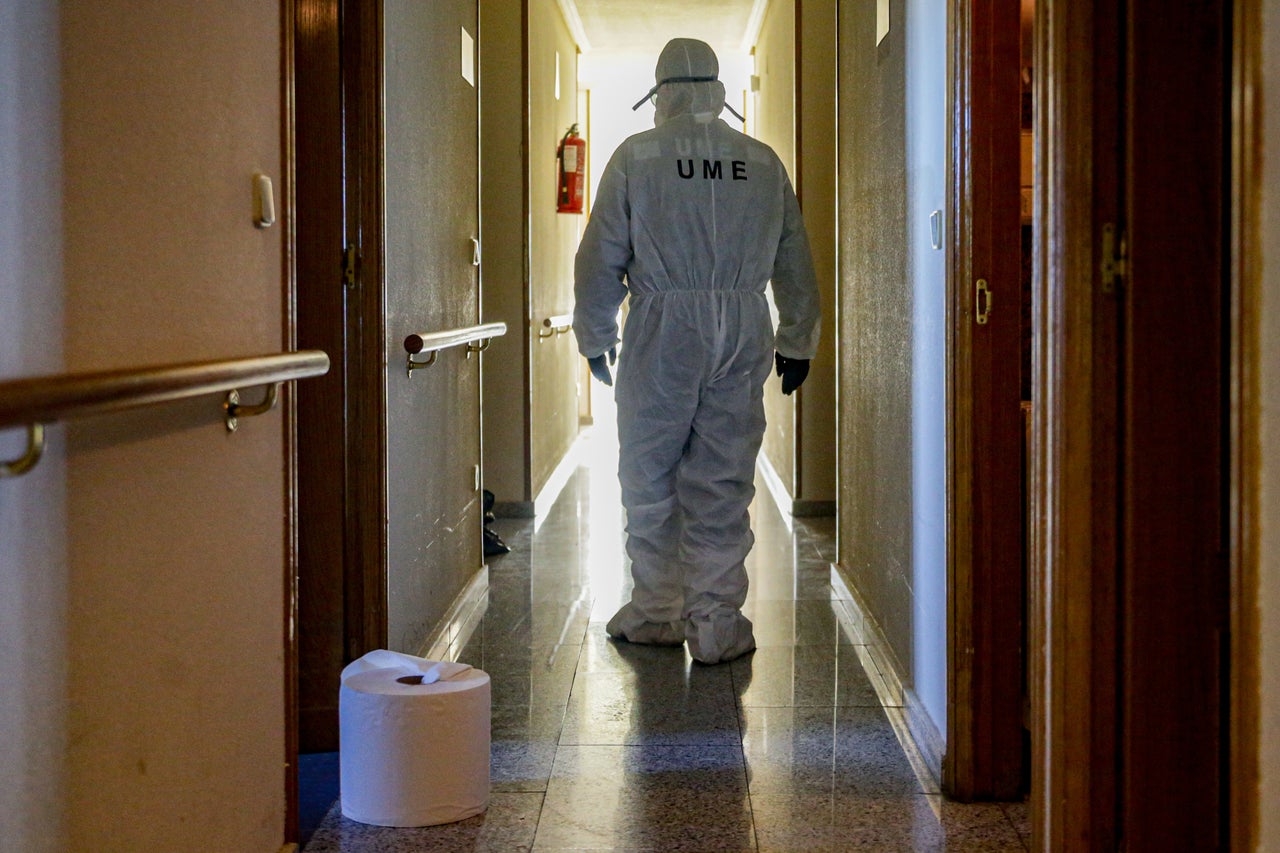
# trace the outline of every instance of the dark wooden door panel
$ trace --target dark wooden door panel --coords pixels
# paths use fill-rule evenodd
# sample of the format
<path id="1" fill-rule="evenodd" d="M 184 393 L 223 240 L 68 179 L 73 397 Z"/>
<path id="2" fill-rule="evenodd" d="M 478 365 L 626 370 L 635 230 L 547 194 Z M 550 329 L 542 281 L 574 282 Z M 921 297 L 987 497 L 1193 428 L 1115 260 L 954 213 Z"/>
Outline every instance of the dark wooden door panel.
<path id="1" fill-rule="evenodd" d="M 346 294 L 341 278 L 341 249 L 344 238 L 343 142 L 338 0 L 296 4 L 295 43 L 296 228 L 297 330 L 299 348 L 327 351 L 335 368 L 313 383 L 299 383 L 296 389 L 298 417 L 299 569 L 297 600 L 298 613 L 299 747 L 302 752 L 329 751 L 337 748 L 337 676 L 345 662 L 344 603 L 345 502 L 343 477 L 346 436 Z"/>
<path id="2" fill-rule="evenodd" d="M 1223 2 L 1169 5 L 1149 0 L 1130 0 L 1128 111 L 1128 266 L 1124 292 L 1123 523 L 1123 831 L 1131 849 L 1217 849 L 1223 828 L 1218 796 L 1224 781 L 1222 756 L 1223 647 L 1230 579 L 1224 554 L 1225 362 L 1225 177 L 1228 21 Z M 1161 780 L 1158 796 L 1149 788 L 1152 779 Z"/>

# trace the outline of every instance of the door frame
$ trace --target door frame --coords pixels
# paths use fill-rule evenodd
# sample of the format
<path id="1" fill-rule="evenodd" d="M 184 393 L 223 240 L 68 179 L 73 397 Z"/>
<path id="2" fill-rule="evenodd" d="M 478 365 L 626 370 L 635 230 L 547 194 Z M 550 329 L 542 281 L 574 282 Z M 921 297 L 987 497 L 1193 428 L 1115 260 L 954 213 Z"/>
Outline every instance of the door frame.
<path id="1" fill-rule="evenodd" d="M 1097 370 L 1117 357 L 1106 349 L 1116 339 L 1118 315 L 1114 300 L 1095 298 L 1095 216 L 1118 218 L 1119 198 L 1095 199 L 1099 171 L 1113 187 L 1119 179 L 1117 158 L 1097 156 L 1116 141 L 1098 138 L 1094 114 L 1118 109 L 1118 63 L 1106 60 L 1119 56 L 1118 0 L 1039 0 L 1036 13 L 1035 136 L 1035 268 L 1033 278 L 1033 363 L 1030 616 L 1032 735 L 1032 793 L 1033 847 L 1045 850 L 1116 849 L 1116 799 L 1118 608 L 1117 408 L 1116 370 Z"/>
<path id="2" fill-rule="evenodd" d="M 342 38 L 344 105 L 347 138 L 346 159 L 348 217 L 346 243 L 357 246 L 354 322 L 348 321 L 353 377 L 348 405 L 352 432 L 347 465 L 347 525 L 354 541 L 347 544 L 346 598 L 347 656 L 352 659 L 387 645 L 388 488 L 385 366 L 387 335 L 385 311 L 385 274 L 383 68 L 383 1 L 343 0 L 343 29 L 352 36 Z"/>
<path id="3" fill-rule="evenodd" d="M 297 772 L 299 753 L 298 618 L 298 525 L 299 513 L 298 492 L 297 403 L 292 383 L 288 383 L 282 401 L 282 417 L 284 464 L 284 515 L 283 628 L 284 770 L 285 814 L 283 843 L 299 839 L 299 790 Z M 286 351 L 297 351 L 296 204 L 296 168 L 295 79 L 296 72 L 295 33 L 296 0 L 286 0 L 281 6 L 281 88 L 282 204 L 281 219 L 283 227 L 283 336 Z"/>
<path id="4" fill-rule="evenodd" d="M 1020 8 L 1009 0 L 950 0 L 948 7 L 948 176 L 947 433 L 948 711 L 943 786 L 949 796 L 961 800 L 1019 798 L 1024 774 L 1022 611 L 1024 606 L 1021 461 L 1024 429 L 1019 397 L 1021 302 L 1020 182 L 1015 178 L 1020 160 Z M 990 321 L 978 326 L 975 286 L 979 278 L 990 284 Z M 996 73 L 1008 68 L 1008 80 Z"/>
<path id="5" fill-rule="evenodd" d="M 1261 0 L 1233 0 L 1230 216 L 1232 220 L 1230 275 L 1231 301 L 1230 397 L 1231 403 L 1229 478 L 1231 620 L 1229 754 L 1231 786 L 1229 801 L 1230 848 L 1235 851 L 1253 851 L 1257 845 L 1259 816 L 1258 787 L 1259 778 L 1258 753 L 1261 726 L 1260 685 L 1259 549 L 1261 441 L 1257 366 L 1260 360 L 1259 308 L 1261 304 L 1262 256 L 1260 239 L 1262 158 L 1262 19 Z"/>

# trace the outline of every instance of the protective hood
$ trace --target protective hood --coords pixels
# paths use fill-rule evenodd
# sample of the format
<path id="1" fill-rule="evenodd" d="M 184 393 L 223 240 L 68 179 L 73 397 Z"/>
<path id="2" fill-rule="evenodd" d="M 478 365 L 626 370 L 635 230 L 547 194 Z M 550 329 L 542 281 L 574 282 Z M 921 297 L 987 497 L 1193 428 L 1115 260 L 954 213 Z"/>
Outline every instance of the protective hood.
<path id="1" fill-rule="evenodd" d="M 655 96 L 655 127 L 677 116 L 690 114 L 703 121 L 709 121 L 717 117 L 725 107 L 725 87 L 718 79 L 718 60 L 712 48 L 706 43 L 695 39 L 678 38 L 670 40 L 660 54 L 655 71 L 655 85 L 646 97 Z"/>

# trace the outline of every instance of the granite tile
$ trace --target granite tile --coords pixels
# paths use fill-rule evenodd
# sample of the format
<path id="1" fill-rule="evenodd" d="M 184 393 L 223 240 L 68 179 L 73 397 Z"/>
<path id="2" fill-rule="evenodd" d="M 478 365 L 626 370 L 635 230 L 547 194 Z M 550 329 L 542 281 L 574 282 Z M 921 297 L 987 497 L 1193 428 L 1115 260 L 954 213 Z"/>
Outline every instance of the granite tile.
<path id="1" fill-rule="evenodd" d="M 968 853 L 1013 853 L 1022 849 L 1020 840 L 997 804 L 967 805 L 935 802 L 930 794 L 879 796 L 833 794 L 763 795 L 752 794 L 751 799 L 760 853 L 803 850 L 827 853 L 850 851 L 962 851 Z"/>
<path id="2" fill-rule="evenodd" d="M 829 566 L 815 559 L 807 561 L 792 555 L 753 551 L 746 564 L 749 580 L 748 601 L 762 601 L 827 600 L 830 594 Z"/>
<path id="3" fill-rule="evenodd" d="M 838 792 L 866 795 L 885 795 L 925 793 L 928 780 L 921 780 L 914 771 L 884 710 L 880 708 L 850 706 L 835 708 L 835 787 Z"/>
<path id="4" fill-rule="evenodd" d="M 430 827 L 404 828 L 379 827 L 358 823 L 342 817 L 339 804 L 335 804 L 305 849 L 306 853 L 450 853 L 474 852 L 515 853 L 532 849 L 544 795 L 540 793 L 500 793 L 492 794 L 487 812 L 464 821 Z"/>
<path id="5" fill-rule="evenodd" d="M 835 788 L 835 708 L 747 708 L 742 711 L 742 741 L 750 788 L 752 795 L 765 793 L 782 794 L 793 793 L 830 794 Z"/>
<path id="6" fill-rule="evenodd" d="M 795 526 L 795 534 L 797 545 L 797 553 L 803 556 L 815 554 L 826 563 L 834 562 L 836 558 L 836 529 L 837 521 L 834 516 L 799 518 Z"/>
<path id="7" fill-rule="evenodd" d="M 580 644 L 584 638 L 591 612 L 591 604 L 588 600 L 505 602 L 491 595 L 490 603 L 482 621 L 485 655 L 500 654 L 513 650 L 569 644 Z"/>
<path id="8" fill-rule="evenodd" d="M 607 634 L 604 622 L 592 622 L 585 636 L 578 668 L 580 674 L 600 672 L 631 672 L 642 678 L 645 674 L 656 675 L 661 678 L 665 672 L 677 678 L 683 678 L 685 672 L 691 668 L 692 660 L 685 646 L 655 646 L 636 644 L 615 640 Z"/>
<path id="9" fill-rule="evenodd" d="M 1006 853 L 1021 853 L 1026 847 L 1001 803 L 961 803 L 946 799 L 942 794 L 927 794 L 924 798 L 932 813 L 938 818 L 941 832 L 945 839 L 945 848 L 937 849 Z M 915 812 L 922 810 L 917 806 Z"/>
<path id="10" fill-rule="evenodd" d="M 686 669 L 654 668 L 641 672 L 590 672 L 579 674 L 575 680 L 560 744 L 594 744 L 737 745 L 740 737 L 731 678 L 727 667 L 707 667 L 692 665 Z"/>
<path id="11" fill-rule="evenodd" d="M 840 641 L 836 615 L 828 600 L 797 601 L 748 600 L 743 607 L 743 613 L 752 620 L 757 646 L 834 645 Z"/>
<path id="12" fill-rule="evenodd" d="M 491 790 L 505 792 L 544 792 L 551 772 L 564 719 L 564 708 L 531 708 L 527 706 L 498 706 L 491 708 L 491 763 L 490 768 Z"/>
<path id="13" fill-rule="evenodd" d="M 629 846 L 588 847 L 580 846 L 566 847 L 560 846 L 535 846 L 534 853 L 656 853 L 660 849 L 650 846 L 637 847 Z M 757 853 L 757 848 L 753 842 L 748 846 L 733 848 L 705 847 L 697 848 L 680 848 L 681 853 Z"/>
<path id="14" fill-rule="evenodd" d="M 754 833 L 740 751 L 737 747 L 561 747 L 550 780 L 534 850 L 592 849 L 662 851 L 754 850 Z"/>
<path id="15" fill-rule="evenodd" d="M 753 794 L 822 793 L 838 792 L 871 796 L 905 796 L 925 793 L 925 788 L 912 769 L 884 712 L 880 709 L 852 706 L 831 708 L 742 708 L 743 747 Z"/>
<path id="16" fill-rule="evenodd" d="M 490 651 L 485 654 L 485 670 L 491 677 L 491 703 L 495 705 L 565 706 L 570 696 L 582 646 L 570 646 L 515 649 L 504 649 L 501 653 Z"/>
<path id="17" fill-rule="evenodd" d="M 756 653 L 731 663 L 735 683 L 748 686 L 738 688 L 743 706 L 825 706 L 846 705 L 879 706 L 879 699 L 858 655 L 852 646 L 772 646 L 759 648 Z"/>
<path id="18" fill-rule="evenodd" d="M 1032 823 L 1029 804 L 1025 801 L 1002 803 L 1001 805 L 1010 821 L 1019 835 L 1024 847 L 1029 851 L 1031 845 Z"/>

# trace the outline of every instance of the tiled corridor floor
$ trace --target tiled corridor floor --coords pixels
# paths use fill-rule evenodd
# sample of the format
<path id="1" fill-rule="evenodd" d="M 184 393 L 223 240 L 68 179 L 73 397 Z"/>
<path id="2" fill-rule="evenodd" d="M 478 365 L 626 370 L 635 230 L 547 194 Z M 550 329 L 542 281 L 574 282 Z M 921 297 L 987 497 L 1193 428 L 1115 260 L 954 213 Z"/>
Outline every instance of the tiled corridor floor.
<path id="1" fill-rule="evenodd" d="M 491 560 L 488 609 L 460 658 L 492 675 L 492 796 L 488 813 L 457 824 L 416 829 L 372 828 L 343 819 L 336 803 L 305 849 L 310 853 L 371 851 L 805 851 L 885 850 L 1022 851 L 1027 830 L 1024 806 L 1001 804 L 963 805 L 944 801 L 932 780 L 915 775 L 859 658 L 855 632 L 842 624 L 829 581 L 835 531 L 832 519 L 787 521 L 762 487 L 751 512 L 757 541 L 749 562 L 751 593 L 745 611 L 754 622 L 759 650 L 730 664 L 708 667 L 692 662 L 684 648 L 643 647 L 612 642 L 603 625 L 629 593 L 616 472 L 616 450 L 588 442 L 579 467 L 550 511 L 536 521 L 499 521 L 495 526 L 513 552 Z"/>

